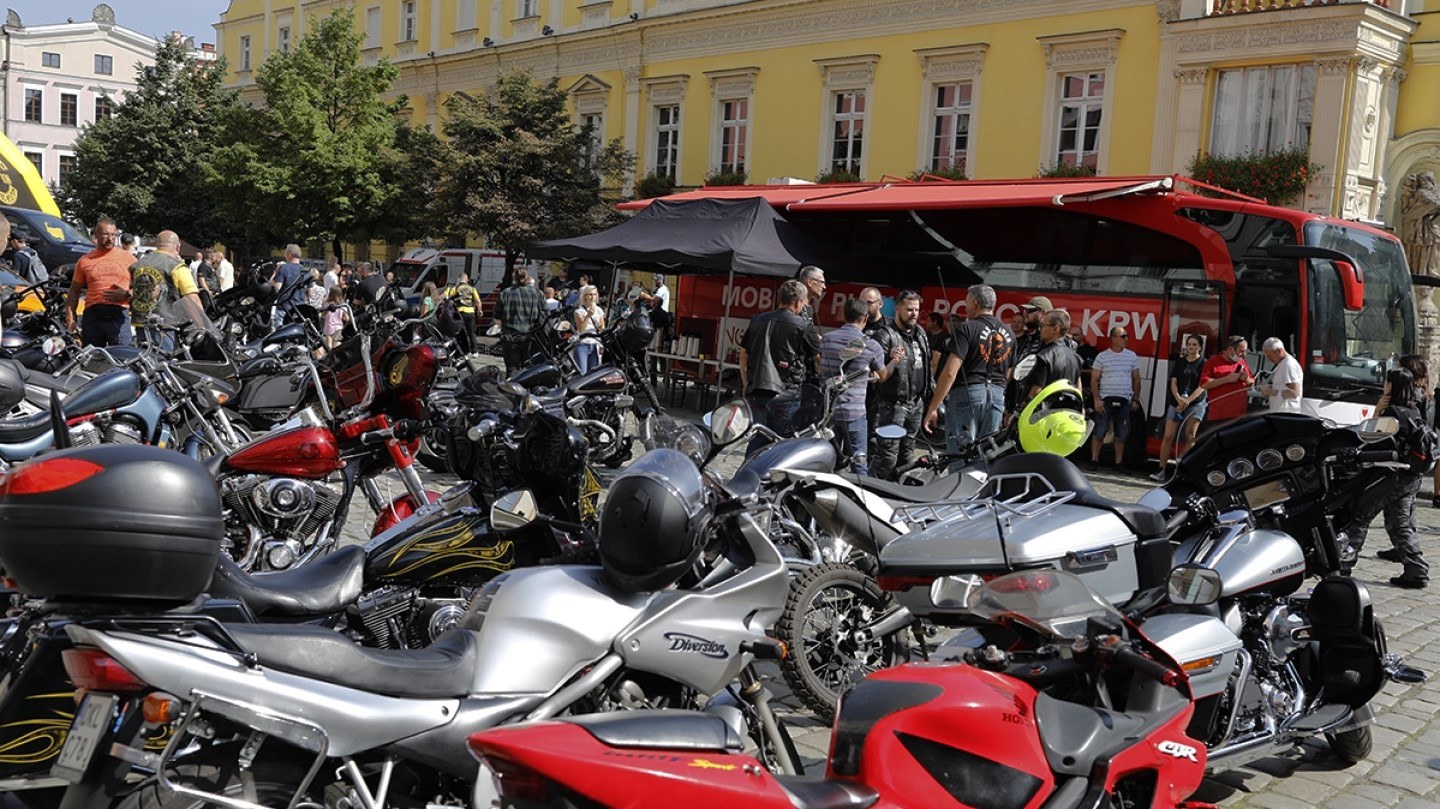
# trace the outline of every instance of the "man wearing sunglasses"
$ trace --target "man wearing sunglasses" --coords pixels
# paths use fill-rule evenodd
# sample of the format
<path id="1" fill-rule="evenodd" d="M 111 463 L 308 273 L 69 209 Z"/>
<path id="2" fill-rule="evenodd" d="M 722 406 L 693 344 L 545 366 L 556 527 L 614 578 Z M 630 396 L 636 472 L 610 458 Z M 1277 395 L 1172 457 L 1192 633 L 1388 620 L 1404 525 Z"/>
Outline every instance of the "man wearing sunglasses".
<path id="1" fill-rule="evenodd" d="M 1132 410 L 1138 409 L 1141 379 L 1139 357 L 1127 347 L 1129 335 L 1122 326 L 1110 329 L 1111 348 L 1096 355 L 1092 369 L 1092 391 L 1097 417 L 1091 445 L 1091 463 L 1099 466 L 1103 440 L 1107 430 L 1113 427 L 1115 456 L 1116 468 L 1123 467 L 1126 442 L 1130 429 Z"/>
<path id="2" fill-rule="evenodd" d="M 1248 390 L 1254 383 L 1255 378 L 1246 361 L 1248 342 L 1244 336 L 1235 335 L 1228 338 L 1224 349 L 1205 363 L 1200 376 L 1200 385 L 1208 394 L 1207 424 L 1245 416 L 1247 408 Z"/>

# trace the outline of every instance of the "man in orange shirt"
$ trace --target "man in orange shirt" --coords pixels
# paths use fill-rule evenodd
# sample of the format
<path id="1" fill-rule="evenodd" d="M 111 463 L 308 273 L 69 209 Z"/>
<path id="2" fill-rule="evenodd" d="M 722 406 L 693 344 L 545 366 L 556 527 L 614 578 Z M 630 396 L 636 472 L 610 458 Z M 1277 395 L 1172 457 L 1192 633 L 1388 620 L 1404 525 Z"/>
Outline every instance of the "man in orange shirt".
<path id="1" fill-rule="evenodd" d="M 81 291 L 85 290 L 85 309 L 80 333 L 82 342 L 88 346 L 131 345 L 133 337 L 129 317 L 129 304 L 131 280 L 130 268 L 135 262 L 134 256 L 117 245 L 118 228 L 112 220 L 101 217 L 92 231 L 97 248 L 77 261 L 67 296 L 67 327 L 74 333 L 76 313 Z"/>

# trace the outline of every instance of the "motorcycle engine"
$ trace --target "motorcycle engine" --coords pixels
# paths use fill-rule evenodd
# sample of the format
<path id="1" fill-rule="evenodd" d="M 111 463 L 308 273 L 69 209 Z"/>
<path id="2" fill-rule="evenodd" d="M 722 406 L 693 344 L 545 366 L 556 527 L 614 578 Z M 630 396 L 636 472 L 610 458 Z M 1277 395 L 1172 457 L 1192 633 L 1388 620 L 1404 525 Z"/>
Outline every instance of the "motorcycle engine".
<path id="1" fill-rule="evenodd" d="M 297 540 L 307 546 L 314 535 L 339 509 L 342 493 L 323 483 L 299 479 L 249 475 L 221 480 L 223 504 L 229 515 L 228 523 L 233 527 L 237 521 L 244 526 L 256 526 L 262 536 Z"/>
<path id="2" fill-rule="evenodd" d="M 114 444 L 139 444 L 144 442 L 144 436 L 140 428 L 127 421 L 117 420 L 109 423 L 104 429 L 104 442 Z"/>

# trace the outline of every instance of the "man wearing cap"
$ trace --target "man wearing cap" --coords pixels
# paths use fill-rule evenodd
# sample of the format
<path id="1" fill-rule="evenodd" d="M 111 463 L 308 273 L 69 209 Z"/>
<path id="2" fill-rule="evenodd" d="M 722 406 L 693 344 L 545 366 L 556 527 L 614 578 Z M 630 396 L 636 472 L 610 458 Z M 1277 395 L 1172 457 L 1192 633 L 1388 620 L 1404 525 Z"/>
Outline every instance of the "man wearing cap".
<path id="1" fill-rule="evenodd" d="M 1040 331 L 1040 324 L 1042 316 L 1054 308 L 1047 296 L 1033 296 L 1022 306 L 1023 324 L 1023 331 L 1016 334 L 1015 364 L 1017 368 L 1027 359 L 1037 354 L 1044 345 L 1044 341 Z M 1013 374 L 1006 391 L 1006 413 L 1011 414 L 1018 412 L 1028 397 L 1023 378 L 1028 372 L 1028 365 L 1017 377 Z"/>

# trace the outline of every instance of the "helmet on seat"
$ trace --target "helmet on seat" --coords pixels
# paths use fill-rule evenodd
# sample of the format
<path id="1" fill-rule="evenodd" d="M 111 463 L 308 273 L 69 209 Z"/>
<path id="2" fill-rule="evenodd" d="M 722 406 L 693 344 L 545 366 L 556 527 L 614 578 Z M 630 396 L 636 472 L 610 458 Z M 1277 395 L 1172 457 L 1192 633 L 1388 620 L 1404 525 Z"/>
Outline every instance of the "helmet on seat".
<path id="1" fill-rule="evenodd" d="M 1058 380 L 1042 389 L 1021 412 L 1017 427 L 1020 444 L 1025 452 L 1045 452 L 1065 456 L 1084 445 L 1091 429 L 1085 418 L 1084 400 L 1079 388 L 1065 380 Z"/>
<path id="2" fill-rule="evenodd" d="M 677 582 L 699 557 L 710 512 L 706 504 L 703 479 L 699 470 L 687 456 L 673 449 L 659 448 L 644 455 L 614 480 L 610 487 L 600 518 L 598 549 L 602 565 L 611 582 L 628 593 L 659 590 Z"/>

